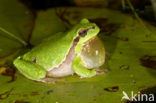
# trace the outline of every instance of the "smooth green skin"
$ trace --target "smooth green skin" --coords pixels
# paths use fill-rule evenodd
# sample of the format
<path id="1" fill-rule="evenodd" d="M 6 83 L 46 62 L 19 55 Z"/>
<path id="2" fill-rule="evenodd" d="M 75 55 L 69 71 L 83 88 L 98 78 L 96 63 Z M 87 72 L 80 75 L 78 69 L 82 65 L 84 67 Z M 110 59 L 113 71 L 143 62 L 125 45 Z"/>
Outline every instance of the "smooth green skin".
<path id="1" fill-rule="evenodd" d="M 79 55 L 77 54 L 80 54 L 83 44 L 83 43 L 87 41 L 98 34 L 99 32 L 99 28 L 95 23 L 91 23 L 86 19 L 82 19 L 80 23 L 76 25 L 70 30 L 67 32 L 63 33 L 61 32 L 44 40 L 43 41 L 42 43 L 35 47 L 31 50 L 25 54 L 21 57 L 18 57 L 18 58 L 14 60 L 14 64 L 17 69 L 25 76 L 30 79 L 35 80 L 39 80 L 42 78 L 46 77 L 46 71 L 50 70 L 50 69 L 59 65 L 63 62 L 71 47 L 75 38 L 79 36 L 79 33 L 80 29 L 88 29 L 87 35 L 84 37 L 80 37 L 79 41 L 76 46 L 75 49 L 75 51 L 77 55 L 73 61 L 72 66 L 72 68 L 79 76 L 84 77 L 91 77 L 95 75 L 96 73 L 94 69 L 90 70 L 80 65 L 81 62 L 83 62 Z M 94 25 L 94 29 L 90 29 L 88 28 L 92 28 Z M 33 62 L 36 58 L 36 62 L 37 63 Z"/>

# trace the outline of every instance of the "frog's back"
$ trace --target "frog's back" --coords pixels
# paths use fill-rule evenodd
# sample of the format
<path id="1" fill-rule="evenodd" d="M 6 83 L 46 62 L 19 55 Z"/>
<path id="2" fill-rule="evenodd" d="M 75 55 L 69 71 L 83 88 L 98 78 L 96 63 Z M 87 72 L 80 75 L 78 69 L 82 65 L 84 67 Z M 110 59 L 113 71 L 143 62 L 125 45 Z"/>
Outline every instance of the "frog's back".
<path id="1" fill-rule="evenodd" d="M 49 37 L 47 40 L 45 40 L 40 44 L 34 48 L 29 52 L 24 55 L 23 58 L 25 60 L 32 61 L 38 64 L 47 70 L 51 69 L 52 68 L 57 67 L 65 60 L 68 53 L 69 53 L 70 49 L 72 46 L 77 37 L 80 37 L 79 42 L 75 45 L 80 45 L 78 46 L 74 46 L 76 47 L 74 52 L 76 53 L 80 52 L 81 46 L 83 43 L 84 42 L 88 40 L 94 36 L 99 32 L 99 28 L 93 23 L 88 23 L 90 22 L 86 19 L 82 19 L 80 23 L 74 26 L 73 27 L 72 29 L 65 33 L 59 33 L 54 36 Z M 88 32 L 88 30 L 92 30 Z M 84 37 L 86 38 L 83 38 Z"/>
<path id="2" fill-rule="evenodd" d="M 49 38 L 48 39 L 43 41 L 42 43 L 35 47 L 30 51 L 23 56 L 23 59 L 30 61 L 32 61 L 38 64 L 43 67 L 47 70 L 51 68 L 52 67 L 56 67 L 64 61 L 69 51 L 71 46 L 72 46 L 73 38 L 72 34 L 70 39 L 65 35 L 68 33 L 59 33 L 55 35 L 59 35 L 57 36 L 53 36 Z"/>

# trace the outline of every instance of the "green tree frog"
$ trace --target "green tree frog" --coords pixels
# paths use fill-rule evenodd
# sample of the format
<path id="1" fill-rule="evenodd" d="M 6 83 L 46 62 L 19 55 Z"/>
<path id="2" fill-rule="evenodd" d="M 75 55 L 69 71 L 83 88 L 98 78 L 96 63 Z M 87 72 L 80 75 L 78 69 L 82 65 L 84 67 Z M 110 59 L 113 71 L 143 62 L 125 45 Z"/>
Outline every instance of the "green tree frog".
<path id="1" fill-rule="evenodd" d="M 17 57 L 14 61 L 14 64 L 17 69 L 26 77 L 32 80 L 42 81 L 46 78 L 53 77 L 61 77 L 69 75 L 71 75 L 75 73 L 81 77 L 84 78 L 88 78 L 93 76 L 97 74 L 96 69 L 97 68 L 103 64 L 105 60 L 105 53 L 104 46 L 102 42 L 97 36 L 100 30 L 98 26 L 94 23 L 90 23 L 87 19 L 82 19 L 79 24 L 75 25 L 72 29 L 66 32 L 60 32 L 55 35 L 53 35 L 48 38 L 44 40 L 38 45 L 22 56 Z"/>

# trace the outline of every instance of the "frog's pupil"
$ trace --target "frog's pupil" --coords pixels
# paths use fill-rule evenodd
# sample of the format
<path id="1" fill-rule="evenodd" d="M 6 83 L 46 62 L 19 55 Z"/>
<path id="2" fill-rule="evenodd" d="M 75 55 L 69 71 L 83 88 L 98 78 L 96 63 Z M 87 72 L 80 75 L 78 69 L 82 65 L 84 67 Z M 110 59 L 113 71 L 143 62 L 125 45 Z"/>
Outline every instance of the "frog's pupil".
<path id="1" fill-rule="evenodd" d="M 33 62 L 36 63 L 37 59 L 35 58 L 34 57 Z"/>
<path id="2" fill-rule="evenodd" d="M 91 28 L 91 29 L 95 29 L 95 26 L 94 26 L 92 27 Z"/>

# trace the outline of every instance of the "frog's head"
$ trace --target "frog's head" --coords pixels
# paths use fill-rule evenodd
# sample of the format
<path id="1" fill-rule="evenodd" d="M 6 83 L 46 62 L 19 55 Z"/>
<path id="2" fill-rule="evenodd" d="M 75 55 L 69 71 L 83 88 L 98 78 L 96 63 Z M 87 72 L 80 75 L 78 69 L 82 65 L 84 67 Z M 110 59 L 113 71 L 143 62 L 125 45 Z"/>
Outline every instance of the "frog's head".
<path id="1" fill-rule="evenodd" d="M 80 52 L 82 45 L 86 42 L 93 38 L 98 34 L 100 30 L 98 26 L 94 23 L 90 23 L 87 19 L 83 19 L 79 22 L 81 23 L 77 25 L 77 33 L 79 36 L 79 41 L 77 45 L 76 50 L 77 53 Z"/>
<path id="2" fill-rule="evenodd" d="M 79 36 L 81 41 L 79 42 L 83 42 L 82 43 L 87 41 L 93 37 L 94 37 L 98 34 L 100 30 L 98 26 L 94 23 L 90 23 L 87 19 L 83 19 L 81 20 L 79 26 L 80 24 L 79 28 L 80 27 L 77 32 Z"/>

